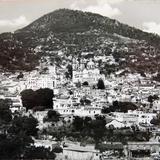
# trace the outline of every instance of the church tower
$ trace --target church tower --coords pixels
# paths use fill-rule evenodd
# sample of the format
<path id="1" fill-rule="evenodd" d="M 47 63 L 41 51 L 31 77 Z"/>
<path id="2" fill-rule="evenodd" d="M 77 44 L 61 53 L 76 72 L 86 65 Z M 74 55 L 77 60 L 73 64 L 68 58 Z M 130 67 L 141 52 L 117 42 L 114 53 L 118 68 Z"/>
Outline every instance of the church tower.
<path id="1" fill-rule="evenodd" d="M 85 68 L 85 63 L 84 59 L 81 59 L 80 62 L 80 69 L 82 72 Z"/>
<path id="2" fill-rule="evenodd" d="M 87 64 L 87 68 L 88 70 L 92 70 L 95 69 L 95 64 L 91 58 L 90 60 Z"/>

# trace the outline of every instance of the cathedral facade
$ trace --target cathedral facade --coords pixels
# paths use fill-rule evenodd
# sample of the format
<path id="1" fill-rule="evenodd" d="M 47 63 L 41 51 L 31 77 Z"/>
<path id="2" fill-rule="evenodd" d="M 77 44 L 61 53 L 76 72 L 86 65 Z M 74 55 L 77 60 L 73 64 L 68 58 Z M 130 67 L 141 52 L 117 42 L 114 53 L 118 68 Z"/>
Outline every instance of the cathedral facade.
<path id="1" fill-rule="evenodd" d="M 79 83 L 77 82 L 83 83 L 87 81 L 90 85 L 92 85 L 97 84 L 97 83 L 99 79 L 103 79 L 104 82 L 105 80 L 105 76 L 102 74 L 100 74 L 100 69 L 99 71 L 98 66 L 94 61 L 93 63 L 93 59 L 91 59 L 88 61 L 85 59 L 77 60 L 79 59 L 74 58 L 73 61 L 73 83 Z"/>

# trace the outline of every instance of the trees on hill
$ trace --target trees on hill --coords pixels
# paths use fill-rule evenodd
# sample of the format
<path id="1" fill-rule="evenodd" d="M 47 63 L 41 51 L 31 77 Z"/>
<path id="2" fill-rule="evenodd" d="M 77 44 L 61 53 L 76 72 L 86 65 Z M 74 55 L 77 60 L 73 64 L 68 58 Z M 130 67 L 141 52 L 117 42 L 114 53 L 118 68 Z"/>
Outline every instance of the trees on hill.
<path id="1" fill-rule="evenodd" d="M 27 136 L 37 136 L 38 128 L 37 130 L 38 123 L 37 118 L 36 120 L 33 116 L 25 117 L 27 116 L 20 117 L 22 116 L 18 117 L 15 116 L 11 123 L 11 127 L 9 128 L 8 133 L 12 134 L 13 135 L 18 135 L 19 133 L 23 133 Z"/>
<path id="2" fill-rule="evenodd" d="M 41 89 L 34 91 L 30 89 L 25 90 L 21 92 L 21 97 L 24 108 L 25 106 L 27 110 L 29 109 L 33 109 L 35 107 L 43 106 L 45 108 L 52 108 L 53 104 L 53 100 L 52 100 L 54 95 L 53 92 L 53 90 L 47 88 Z"/>
<path id="3" fill-rule="evenodd" d="M 114 101 L 112 105 L 107 108 L 103 108 L 102 111 L 102 113 L 119 112 L 124 112 L 125 113 L 129 111 L 127 110 L 135 110 L 139 108 L 133 103 L 131 102 L 122 102 Z"/>

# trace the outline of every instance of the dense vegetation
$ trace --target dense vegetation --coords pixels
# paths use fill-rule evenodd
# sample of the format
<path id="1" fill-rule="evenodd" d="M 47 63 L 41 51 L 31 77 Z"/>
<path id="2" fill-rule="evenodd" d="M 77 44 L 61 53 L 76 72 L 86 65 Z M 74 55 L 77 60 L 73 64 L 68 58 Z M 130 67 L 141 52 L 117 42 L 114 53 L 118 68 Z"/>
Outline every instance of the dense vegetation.
<path id="1" fill-rule="evenodd" d="M 75 116 L 72 120 L 64 121 L 66 120 L 52 121 L 53 122 L 52 126 L 49 127 L 43 130 L 40 134 L 40 136 L 50 135 L 54 138 L 59 141 L 63 141 L 65 137 L 65 139 L 76 142 L 80 142 L 82 145 L 89 144 L 100 144 L 106 141 L 107 142 L 121 142 L 123 143 L 129 141 L 147 141 L 150 139 L 151 135 L 149 131 L 140 131 L 137 126 L 133 126 L 130 128 L 124 128 L 118 129 L 111 126 L 107 129 L 106 126 L 107 120 L 102 116 L 95 116 L 95 118 L 85 117 L 81 117 Z M 61 124 L 60 122 L 64 123 L 58 127 L 56 124 Z"/>
<path id="2" fill-rule="evenodd" d="M 52 159 L 54 160 L 56 156 L 55 155 L 54 151 L 47 149 L 43 147 L 37 147 L 33 146 L 34 142 L 32 138 L 38 136 L 38 128 L 37 130 L 38 123 L 37 119 L 30 115 L 29 117 L 25 116 L 21 116 L 18 114 L 11 114 L 11 112 L 9 108 L 10 104 L 10 101 L 6 100 L 0 100 L 0 126 L 1 124 L 0 131 L 0 159 L 9 159 L 7 160 L 16 159 Z"/>
<path id="3" fill-rule="evenodd" d="M 102 110 L 102 113 L 119 112 L 124 112 L 125 113 L 129 111 L 130 110 L 134 110 L 138 109 L 138 105 L 137 107 L 134 103 L 130 102 L 123 102 L 113 101 L 113 104 L 110 106 L 106 108 L 105 106 Z"/>
<path id="4" fill-rule="evenodd" d="M 1 69 L 5 69 L 11 71 L 20 70 L 24 70 L 29 71 L 33 70 L 38 63 L 38 56 L 36 56 L 33 50 L 29 47 L 24 47 L 24 46 L 21 41 L 18 41 L 15 35 L 11 33 L 5 33 L 0 35 L 0 65 Z"/>

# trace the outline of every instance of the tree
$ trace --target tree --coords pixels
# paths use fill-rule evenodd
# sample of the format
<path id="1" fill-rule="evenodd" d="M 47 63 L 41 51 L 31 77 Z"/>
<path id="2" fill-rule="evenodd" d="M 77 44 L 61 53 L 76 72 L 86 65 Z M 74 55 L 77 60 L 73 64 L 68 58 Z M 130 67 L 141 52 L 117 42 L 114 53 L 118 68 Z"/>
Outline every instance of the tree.
<path id="1" fill-rule="evenodd" d="M 47 114 L 47 117 L 43 119 L 45 120 L 43 121 L 54 122 L 58 122 L 60 118 L 60 115 L 57 111 L 53 110 L 49 110 Z"/>
<path id="2" fill-rule="evenodd" d="M 0 122 L 5 123 L 9 123 L 12 119 L 12 114 L 10 109 L 11 101 L 7 99 L 3 100 L 4 99 L 0 99 Z"/>
<path id="3" fill-rule="evenodd" d="M 102 108 L 102 113 L 105 114 L 112 112 L 110 110 L 110 108 L 106 107 L 105 107 Z"/>
<path id="4" fill-rule="evenodd" d="M 116 111 L 123 112 L 128 112 L 128 110 L 135 110 L 139 108 L 133 103 L 131 102 L 122 102 L 114 101 L 112 106 L 109 107 L 112 112 Z"/>
<path id="5" fill-rule="evenodd" d="M 37 104 L 37 106 L 45 106 L 47 108 L 52 108 L 53 106 L 53 96 L 54 98 L 53 90 L 52 90 L 48 88 L 43 88 L 45 89 L 40 89 L 36 91 L 37 99 L 38 99 Z"/>
<path id="6" fill-rule="evenodd" d="M 150 95 L 148 98 L 148 102 L 153 103 L 153 97 Z"/>
<path id="7" fill-rule="evenodd" d="M 21 71 L 20 73 L 17 77 L 17 79 L 20 79 L 24 77 L 23 73 Z"/>
<path id="8" fill-rule="evenodd" d="M 89 84 L 86 80 L 83 84 L 83 86 L 88 86 Z"/>
<path id="9" fill-rule="evenodd" d="M 85 97 L 84 97 L 81 99 L 80 100 L 81 105 L 90 105 L 91 103 L 91 101 Z"/>
<path id="10" fill-rule="evenodd" d="M 72 72 L 73 68 L 72 70 L 72 65 L 68 64 L 67 68 L 66 77 L 67 78 L 72 78 Z"/>
<path id="11" fill-rule="evenodd" d="M 160 125 L 160 114 L 157 115 L 157 116 L 152 119 L 150 123 L 157 126 Z"/>
<path id="12" fill-rule="evenodd" d="M 53 96 L 54 98 L 53 90 L 52 90 L 48 88 L 43 88 L 45 89 L 41 89 L 34 91 L 30 89 L 25 90 L 21 92 L 21 97 L 24 108 L 25 106 L 27 110 L 29 109 L 33 109 L 33 107 L 36 111 L 35 107 L 39 107 L 40 106 L 45 108 L 43 109 L 48 108 L 52 108 L 53 106 Z"/>
<path id="13" fill-rule="evenodd" d="M 75 84 L 77 88 L 81 88 L 81 83 L 79 81 Z"/>
<path id="14" fill-rule="evenodd" d="M 97 84 L 97 88 L 100 89 L 105 89 L 105 87 L 104 83 L 102 79 L 99 79 Z"/>
<path id="15" fill-rule="evenodd" d="M 37 99 L 38 101 L 37 97 L 36 92 L 31 89 L 26 89 L 28 90 L 24 90 L 20 93 L 21 95 L 22 102 L 23 106 L 27 109 L 25 110 L 31 109 L 37 105 Z"/>
<path id="16" fill-rule="evenodd" d="M 93 135 L 93 139 L 94 138 L 96 143 L 100 141 L 100 138 L 101 140 L 103 136 L 104 137 L 106 129 L 105 124 L 106 126 L 106 122 L 104 117 L 98 116 L 97 115 L 96 119 L 91 121 L 90 128 L 91 128 L 93 132 L 92 131 Z"/>
<path id="17" fill-rule="evenodd" d="M 23 133 L 28 136 L 37 136 L 38 128 L 37 130 L 38 123 L 37 119 L 36 119 L 32 116 L 26 117 L 28 116 L 25 116 L 21 117 L 15 117 L 12 122 L 11 126 L 8 131 L 10 133 L 14 135 L 19 135 L 17 134 Z"/>
<path id="18" fill-rule="evenodd" d="M 56 153 L 62 153 L 63 151 L 63 149 L 59 146 L 57 146 L 52 150 Z"/>
<path id="19" fill-rule="evenodd" d="M 77 131 L 81 131 L 83 128 L 83 118 L 79 117 L 80 116 L 75 116 L 72 124 L 73 124 L 74 129 Z"/>
<path id="20" fill-rule="evenodd" d="M 154 96 L 150 95 L 148 98 L 148 102 L 153 103 L 153 101 L 158 100 L 159 99 L 158 95 L 152 95 Z"/>
<path id="21" fill-rule="evenodd" d="M 56 157 L 55 153 L 52 151 L 51 151 L 47 148 L 42 147 L 38 147 L 32 146 L 33 147 L 26 148 L 25 151 L 23 158 L 26 159 L 50 159 L 54 160 Z"/>
<path id="22" fill-rule="evenodd" d="M 27 149 L 33 141 L 31 138 L 25 135 L 11 135 L 5 134 L 7 135 L 0 135 L 0 159 L 20 159 L 20 158 L 23 153 L 26 147 Z"/>

